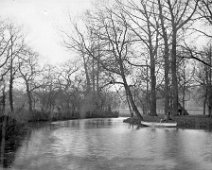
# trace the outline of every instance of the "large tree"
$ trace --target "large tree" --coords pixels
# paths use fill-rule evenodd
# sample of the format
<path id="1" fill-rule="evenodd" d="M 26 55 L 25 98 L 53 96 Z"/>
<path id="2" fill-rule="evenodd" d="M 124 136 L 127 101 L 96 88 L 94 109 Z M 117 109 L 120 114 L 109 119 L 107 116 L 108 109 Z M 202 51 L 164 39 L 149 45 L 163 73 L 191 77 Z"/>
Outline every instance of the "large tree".
<path id="1" fill-rule="evenodd" d="M 177 48 L 178 40 L 180 35 L 185 29 L 187 25 L 191 20 L 196 11 L 198 3 L 198 1 L 188 0 L 166 0 L 163 6 L 164 12 L 170 14 L 165 18 L 166 20 L 168 25 L 170 25 L 170 30 L 169 30 L 171 38 L 171 67 L 172 91 L 173 95 L 172 96 L 172 114 L 177 116 L 178 112 L 178 104 L 179 102 L 178 91 L 177 66 Z"/>
<path id="2" fill-rule="evenodd" d="M 18 56 L 22 54 L 24 52 L 25 48 L 24 38 L 20 30 L 12 24 L 9 24 L 7 27 L 8 36 L 9 40 L 9 47 L 7 53 L 9 59 L 7 63 L 7 66 L 9 70 L 9 100 L 10 110 L 13 114 L 14 111 L 13 96 L 13 88 L 15 77 L 18 71 Z"/>
<path id="3" fill-rule="evenodd" d="M 140 46 L 141 46 L 140 50 L 143 54 L 146 50 L 149 57 L 150 62 L 148 66 L 150 70 L 150 85 L 151 89 L 150 96 L 150 115 L 157 115 L 156 110 L 156 61 L 159 43 L 159 20 L 156 13 L 157 13 L 157 7 L 154 2 L 150 1 L 139 1 L 141 2 L 134 1 L 130 1 L 127 5 L 123 5 L 124 7 L 124 12 L 127 14 L 128 18 L 126 19 L 130 28 L 134 35 L 136 37 L 134 41 L 139 42 L 140 40 Z M 141 61 L 144 58 L 140 58 Z"/>
<path id="4" fill-rule="evenodd" d="M 103 68 L 110 72 L 114 73 L 119 76 L 120 79 L 121 77 L 122 82 L 118 82 L 113 80 L 112 83 L 119 83 L 123 85 L 125 89 L 126 95 L 128 98 L 133 111 L 138 118 L 142 119 L 142 117 L 134 101 L 133 95 L 130 88 L 129 84 L 127 80 L 127 76 L 129 73 L 129 62 L 128 62 L 130 57 L 129 54 L 129 49 L 131 48 L 132 42 L 131 37 L 129 33 L 129 28 L 125 15 L 122 11 L 117 12 L 113 9 L 106 8 L 99 11 L 92 16 L 89 16 L 92 18 L 92 22 L 95 23 L 95 27 L 90 27 L 94 33 L 94 35 L 98 40 L 99 38 L 100 43 L 103 44 L 101 51 L 104 51 L 104 55 L 102 61 Z"/>

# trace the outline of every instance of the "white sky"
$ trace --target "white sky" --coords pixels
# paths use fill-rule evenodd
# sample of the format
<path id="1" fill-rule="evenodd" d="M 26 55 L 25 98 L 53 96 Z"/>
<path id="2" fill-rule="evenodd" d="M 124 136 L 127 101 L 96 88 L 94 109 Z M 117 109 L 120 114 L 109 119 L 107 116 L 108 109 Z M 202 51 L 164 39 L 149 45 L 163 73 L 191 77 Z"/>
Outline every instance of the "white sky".
<path id="1" fill-rule="evenodd" d="M 72 17 L 75 17 L 81 15 L 83 11 L 91 7 L 91 3 L 90 0 L 0 0 L 0 19 L 8 19 L 17 24 L 22 26 L 23 30 L 26 35 L 26 42 L 41 55 L 40 60 L 45 63 L 56 64 L 63 61 L 69 57 L 71 57 L 70 55 L 62 45 L 62 39 L 60 34 L 60 30 L 67 29 L 68 21 L 68 13 L 70 13 Z"/>
<path id="2" fill-rule="evenodd" d="M 62 45 L 62 39 L 61 35 L 60 30 L 67 30 L 70 23 L 68 23 L 68 14 L 70 13 L 72 18 L 79 16 L 87 9 L 91 8 L 93 0 L 0 0 L 0 19 L 8 19 L 17 24 L 22 26 L 25 34 L 26 34 L 26 41 L 28 44 L 30 46 L 38 52 L 40 53 L 40 58 L 41 62 L 55 64 L 59 62 L 63 62 L 65 59 L 73 57 L 71 53 L 66 51 L 66 50 Z M 203 42 L 201 39 L 196 42 L 198 44 L 202 44 Z M 97 2 L 101 0 L 96 0 Z"/>

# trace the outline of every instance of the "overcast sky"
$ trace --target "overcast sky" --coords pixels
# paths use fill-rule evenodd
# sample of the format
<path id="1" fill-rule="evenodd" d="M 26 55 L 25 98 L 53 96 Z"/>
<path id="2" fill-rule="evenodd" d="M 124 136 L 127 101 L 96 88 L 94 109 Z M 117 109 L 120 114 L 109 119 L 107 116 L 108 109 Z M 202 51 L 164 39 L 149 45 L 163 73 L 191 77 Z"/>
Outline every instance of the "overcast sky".
<path id="1" fill-rule="evenodd" d="M 25 34 L 27 43 L 33 48 L 40 53 L 42 62 L 54 64 L 63 61 L 68 58 L 70 54 L 69 54 L 61 44 L 61 36 L 59 30 L 67 28 L 68 22 L 68 12 L 73 16 L 71 17 L 76 17 L 80 15 L 87 9 L 91 7 L 91 0 L 0 0 L 0 19 L 8 19 L 17 24 L 22 26 Z"/>

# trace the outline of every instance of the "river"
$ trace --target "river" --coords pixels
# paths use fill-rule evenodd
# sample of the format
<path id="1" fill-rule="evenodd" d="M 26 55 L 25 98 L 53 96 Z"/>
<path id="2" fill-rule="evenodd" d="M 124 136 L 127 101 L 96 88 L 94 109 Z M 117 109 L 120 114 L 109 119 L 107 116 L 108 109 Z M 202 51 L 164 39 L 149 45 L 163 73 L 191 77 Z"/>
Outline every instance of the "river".
<path id="1" fill-rule="evenodd" d="M 6 170 L 167 170 L 212 170 L 212 132 L 201 130 L 178 129 L 174 128 L 152 128 L 146 127 L 138 128 L 138 127 L 123 123 L 123 118 L 113 118 L 111 119 L 94 119 L 74 120 L 49 123 L 42 125 L 42 127 L 35 127 L 25 136 L 20 145 L 14 154 L 14 160 L 8 168 L 3 168 Z"/>

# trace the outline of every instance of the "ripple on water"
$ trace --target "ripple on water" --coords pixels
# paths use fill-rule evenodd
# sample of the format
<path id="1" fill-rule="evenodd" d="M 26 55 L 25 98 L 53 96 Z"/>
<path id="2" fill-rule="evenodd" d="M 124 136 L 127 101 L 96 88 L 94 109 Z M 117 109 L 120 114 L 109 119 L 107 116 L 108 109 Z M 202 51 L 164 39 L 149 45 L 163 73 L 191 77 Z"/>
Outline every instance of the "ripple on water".
<path id="1" fill-rule="evenodd" d="M 26 170 L 58 170 L 62 169 L 69 170 L 105 170 L 138 170 L 142 169 L 149 170 L 157 169 L 166 170 L 186 169 L 199 170 L 211 170 L 212 164 L 212 136 L 210 132 L 196 130 L 166 129 L 138 128 L 134 126 L 130 126 L 122 122 L 123 119 L 91 119 L 87 120 L 74 120 L 54 123 L 54 128 L 49 128 L 48 125 L 39 129 L 35 129 L 28 138 L 22 142 L 22 146 L 18 150 L 12 168 Z"/>

